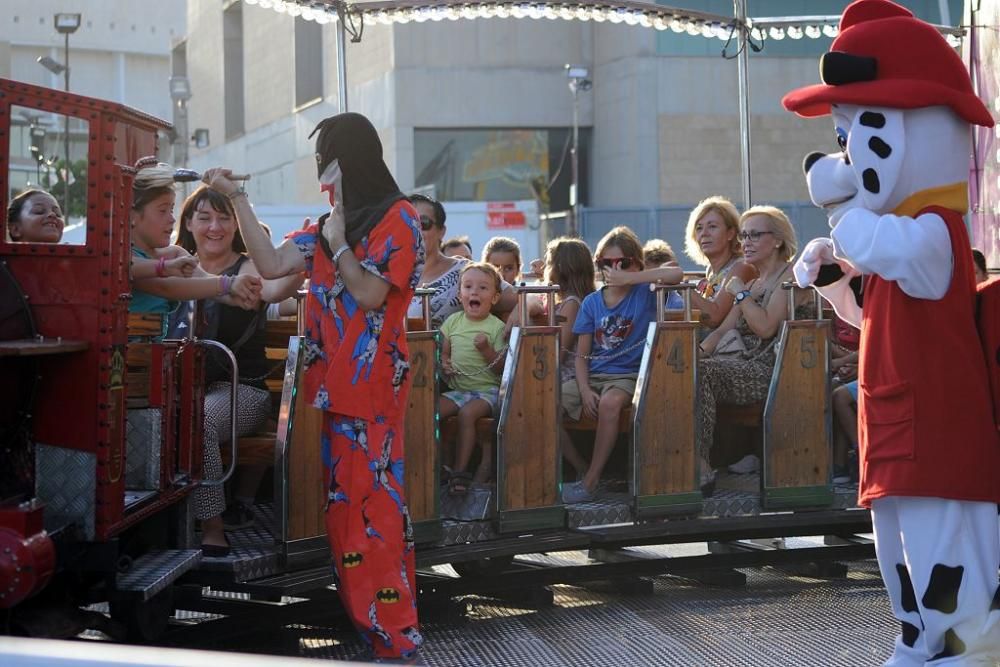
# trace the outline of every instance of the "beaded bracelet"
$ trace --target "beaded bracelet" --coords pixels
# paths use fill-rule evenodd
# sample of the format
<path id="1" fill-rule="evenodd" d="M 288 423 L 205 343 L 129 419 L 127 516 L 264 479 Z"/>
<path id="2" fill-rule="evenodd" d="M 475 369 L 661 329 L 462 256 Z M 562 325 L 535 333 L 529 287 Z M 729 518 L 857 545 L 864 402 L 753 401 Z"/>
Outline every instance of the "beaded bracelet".
<path id="1" fill-rule="evenodd" d="M 156 264 L 156 268 L 155 272 L 157 277 L 161 277 L 161 278 L 166 276 L 165 266 L 166 262 L 166 257 L 160 257 Z"/>

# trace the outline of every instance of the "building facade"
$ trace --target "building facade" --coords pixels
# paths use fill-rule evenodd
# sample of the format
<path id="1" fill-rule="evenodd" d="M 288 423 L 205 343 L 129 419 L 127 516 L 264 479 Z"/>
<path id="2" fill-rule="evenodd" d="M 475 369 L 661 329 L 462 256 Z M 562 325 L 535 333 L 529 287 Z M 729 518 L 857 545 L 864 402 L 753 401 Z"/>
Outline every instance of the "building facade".
<path id="1" fill-rule="evenodd" d="M 129 0 L 103 0 L 94 3 L 77 0 L 34 0 L 30 2 L 6 3 L 0 21 L 0 77 L 63 90 L 66 84 L 65 66 L 69 66 L 69 90 L 74 93 L 119 102 L 167 120 L 172 118 L 172 102 L 168 87 L 173 43 L 184 35 L 186 18 L 185 0 L 164 0 L 140 4 Z M 43 187 L 56 195 L 72 219 L 63 242 L 81 242 L 73 230 L 83 233 L 79 220 L 84 215 L 87 126 L 85 121 L 53 113 L 41 115 L 14 107 L 11 119 L 10 166 L 9 183 L 13 193 L 28 187 Z M 61 13 L 80 14 L 78 27 L 70 34 L 68 54 L 64 35 L 57 31 L 55 15 Z M 67 147 L 72 168 L 67 180 L 65 168 Z M 68 179 L 70 191 L 64 189 Z"/>
<path id="2" fill-rule="evenodd" d="M 568 151 L 574 104 L 564 66 L 569 63 L 586 66 L 593 88 L 579 94 L 581 202 L 589 208 L 688 206 L 713 193 L 741 199 L 741 175 L 737 61 L 722 57 L 723 40 L 610 23 L 496 18 L 365 26 L 361 41 L 346 47 L 348 108 L 368 115 L 381 133 L 387 162 L 404 190 L 431 185 L 444 201 L 534 199 L 556 211 L 568 206 L 570 174 Z M 254 174 L 248 188 L 256 204 L 320 204 L 309 132 L 320 119 L 339 112 L 334 22 L 322 25 L 237 0 L 188 0 L 188 33 L 183 57 L 193 96 L 189 103 L 191 125 L 209 129 L 213 145 L 189 154 L 194 168 L 222 164 Z M 817 80 L 817 61 L 831 39 L 765 40 L 749 56 L 753 203 L 808 201 L 800 161 L 811 150 L 834 150 L 835 138 L 828 119 L 804 120 L 782 110 L 779 100 L 786 91 Z M 828 0 L 753 0 L 749 11 L 755 16 L 839 14 L 847 3 Z M 914 0 L 908 4 L 922 17 L 936 23 L 961 17 L 961 1 Z M 730 0 L 705 0 L 696 9 L 727 14 L 733 10 Z"/>

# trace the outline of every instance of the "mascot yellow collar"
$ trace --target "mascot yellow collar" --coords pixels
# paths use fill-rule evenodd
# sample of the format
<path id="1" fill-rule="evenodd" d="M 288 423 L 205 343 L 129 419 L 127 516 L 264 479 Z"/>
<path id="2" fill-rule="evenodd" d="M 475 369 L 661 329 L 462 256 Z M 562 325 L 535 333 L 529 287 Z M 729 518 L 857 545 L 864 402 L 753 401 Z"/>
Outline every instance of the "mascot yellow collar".
<path id="1" fill-rule="evenodd" d="M 930 188 L 910 195 L 891 212 L 895 215 L 915 218 L 918 212 L 929 206 L 934 205 L 953 210 L 964 215 L 968 210 L 968 185 L 965 181 L 948 185 Z"/>

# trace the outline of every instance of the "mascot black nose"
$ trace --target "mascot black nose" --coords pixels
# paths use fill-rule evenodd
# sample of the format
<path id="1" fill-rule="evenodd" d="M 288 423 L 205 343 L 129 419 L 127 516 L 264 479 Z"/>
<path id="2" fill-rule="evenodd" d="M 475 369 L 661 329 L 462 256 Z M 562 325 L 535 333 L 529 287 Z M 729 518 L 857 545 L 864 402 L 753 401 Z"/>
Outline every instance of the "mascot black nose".
<path id="1" fill-rule="evenodd" d="M 825 156 L 825 154 L 821 152 L 813 152 L 806 155 L 803 161 L 802 167 L 804 173 L 807 173 L 816 162 Z"/>

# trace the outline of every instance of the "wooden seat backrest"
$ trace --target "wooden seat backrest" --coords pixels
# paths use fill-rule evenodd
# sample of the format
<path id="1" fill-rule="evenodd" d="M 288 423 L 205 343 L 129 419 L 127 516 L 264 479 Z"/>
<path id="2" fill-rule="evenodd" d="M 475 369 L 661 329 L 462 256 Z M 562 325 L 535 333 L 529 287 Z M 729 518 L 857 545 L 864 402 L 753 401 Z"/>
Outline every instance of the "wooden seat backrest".
<path id="1" fill-rule="evenodd" d="M 511 366 L 511 356 L 504 371 L 505 384 L 509 382 L 501 411 L 501 440 L 498 455 L 498 488 L 501 512 L 550 507 L 558 503 L 559 422 L 561 411 L 557 398 L 559 390 L 558 357 L 558 327 L 529 327 L 520 330 L 518 337 L 511 336 L 511 345 L 517 345 L 516 368 Z M 505 530 L 501 515 L 501 531 Z"/>
<path id="2" fill-rule="evenodd" d="M 639 498 L 656 496 L 673 497 L 698 493 L 697 470 L 697 424 L 695 416 L 695 372 L 697 364 L 698 321 L 669 321 L 651 325 L 652 341 L 643 359 L 634 404 L 637 410 L 634 437 L 635 483 Z"/>
<path id="3" fill-rule="evenodd" d="M 782 343 L 784 350 L 778 360 L 778 370 L 772 383 L 773 400 L 768 406 L 770 420 L 768 438 L 769 461 L 768 472 L 770 486 L 817 485 L 826 483 L 828 407 L 826 363 L 828 322 L 811 320 L 787 321 Z"/>
<path id="4" fill-rule="evenodd" d="M 440 466 L 439 428 L 437 406 L 439 394 L 437 365 L 439 357 L 439 331 L 412 330 L 406 333 L 410 357 L 409 377 L 411 381 L 404 424 L 403 444 L 406 458 L 404 470 L 405 491 L 412 519 L 416 524 L 418 534 L 421 522 L 437 520 L 438 511 L 438 473 Z M 420 319 L 420 330 L 424 322 Z"/>
<path id="5" fill-rule="evenodd" d="M 126 397 L 128 406 L 134 408 L 148 406 L 150 388 L 150 368 L 152 357 L 151 343 L 163 334 L 163 314 L 129 313 L 127 327 L 128 343 L 126 347 Z"/>
<path id="6" fill-rule="evenodd" d="M 268 391 L 280 401 L 284 372 L 284 364 L 278 363 L 287 359 L 289 339 L 297 334 L 297 320 L 293 319 L 269 320 L 266 325 L 265 342 L 265 354 L 268 361 L 274 365 L 265 381 Z"/>

